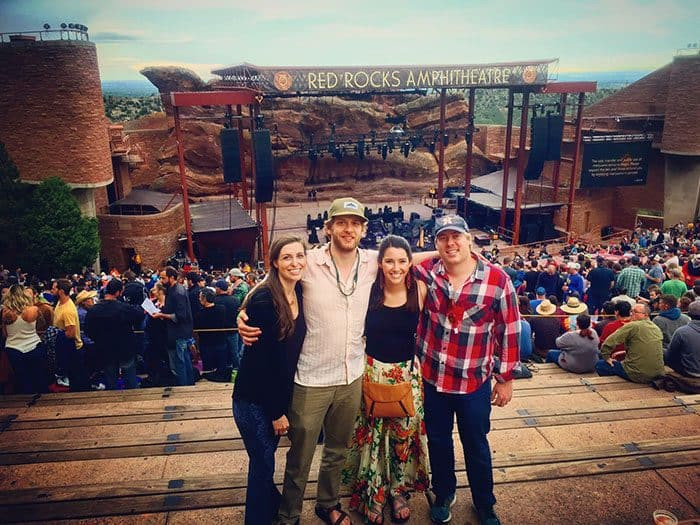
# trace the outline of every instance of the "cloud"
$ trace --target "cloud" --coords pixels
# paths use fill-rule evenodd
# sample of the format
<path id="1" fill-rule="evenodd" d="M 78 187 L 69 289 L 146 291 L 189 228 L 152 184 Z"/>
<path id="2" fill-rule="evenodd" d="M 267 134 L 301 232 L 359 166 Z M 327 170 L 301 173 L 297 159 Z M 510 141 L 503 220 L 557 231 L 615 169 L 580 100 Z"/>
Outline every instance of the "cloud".
<path id="1" fill-rule="evenodd" d="M 142 40 L 142 37 L 139 35 L 122 33 L 116 32 L 111 32 L 108 31 L 104 32 L 99 32 L 89 35 L 92 41 L 104 43 L 109 42 L 116 42 L 135 41 Z"/>

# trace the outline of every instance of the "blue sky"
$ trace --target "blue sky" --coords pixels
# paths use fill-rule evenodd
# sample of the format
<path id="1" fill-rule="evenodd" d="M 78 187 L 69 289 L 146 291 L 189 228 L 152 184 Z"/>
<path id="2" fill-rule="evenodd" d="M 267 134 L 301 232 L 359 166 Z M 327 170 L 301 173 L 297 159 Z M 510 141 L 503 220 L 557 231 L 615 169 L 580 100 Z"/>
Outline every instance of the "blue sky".
<path id="1" fill-rule="evenodd" d="M 329 0 L 116 0 L 0 0 L 0 32 L 38 29 L 46 22 L 56 29 L 62 21 L 88 25 L 91 38 L 97 45 L 102 80 L 140 79 L 139 68 L 155 65 L 178 65 L 192 69 L 207 80 L 211 69 L 245 61 L 260 65 L 371 65 L 394 64 L 463 64 L 553 58 L 559 58 L 560 73 L 633 70 L 650 71 L 671 61 L 677 49 L 700 40 L 700 0 L 526 0 L 446 0 L 400 1 L 354 0 L 346 3 Z"/>

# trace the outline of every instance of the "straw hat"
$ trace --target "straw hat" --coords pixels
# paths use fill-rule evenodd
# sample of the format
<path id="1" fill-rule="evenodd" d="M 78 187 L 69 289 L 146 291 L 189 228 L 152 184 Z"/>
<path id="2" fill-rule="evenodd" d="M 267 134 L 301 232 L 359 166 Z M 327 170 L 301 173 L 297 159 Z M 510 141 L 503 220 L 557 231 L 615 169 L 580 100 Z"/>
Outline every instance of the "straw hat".
<path id="1" fill-rule="evenodd" d="M 541 315 L 553 315 L 556 311 L 556 306 L 547 299 L 544 299 L 536 308 L 536 312 Z"/>
<path id="2" fill-rule="evenodd" d="M 573 296 L 568 298 L 566 304 L 561 306 L 561 310 L 569 314 L 578 314 L 587 311 L 587 304 L 580 302 L 578 298 Z"/>
<path id="3" fill-rule="evenodd" d="M 75 301 L 76 302 L 74 303 L 79 304 L 90 298 L 94 298 L 97 294 L 97 292 L 93 291 L 82 290 L 76 297 Z"/>

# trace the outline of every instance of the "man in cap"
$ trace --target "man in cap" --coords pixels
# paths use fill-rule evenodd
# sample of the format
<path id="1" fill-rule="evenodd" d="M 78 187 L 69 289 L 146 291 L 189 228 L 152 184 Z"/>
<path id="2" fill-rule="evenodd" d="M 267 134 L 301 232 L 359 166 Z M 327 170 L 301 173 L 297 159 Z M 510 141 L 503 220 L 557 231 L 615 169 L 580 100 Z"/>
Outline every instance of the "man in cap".
<path id="1" fill-rule="evenodd" d="M 86 371 L 89 377 L 92 377 L 95 373 L 101 370 L 102 364 L 99 358 L 100 354 L 95 352 L 95 347 L 93 339 L 88 334 L 83 333 L 81 338 L 83 343 L 83 350 L 85 358 Z M 80 326 L 85 326 L 85 322 L 88 311 L 95 306 L 95 298 L 98 292 L 94 291 L 82 290 L 76 295 L 75 302 Z M 92 387 L 100 389 L 99 382 Z"/>
<path id="2" fill-rule="evenodd" d="M 531 311 L 536 312 L 537 307 L 541 304 L 544 299 L 546 299 L 546 290 L 542 287 L 537 287 L 535 291 L 537 298 L 530 300 Z"/>
<path id="3" fill-rule="evenodd" d="M 221 331 L 226 322 L 226 309 L 223 305 L 215 303 L 216 291 L 210 287 L 202 287 L 198 298 L 201 308 L 194 315 L 193 324 L 195 330 L 201 330 L 198 335 L 203 367 L 209 373 L 202 376 L 209 380 L 220 381 L 231 380 L 231 369 L 229 363 L 230 358 L 227 353 L 226 332 Z"/>
<path id="4" fill-rule="evenodd" d="M 249 287 L 245 281 L 245 274 L 240 268 L 234 268 L 228 272 L 231 284 L 231 289 L 230 291 L 231 295 L 237 299 L 240 305 L 249 291 Z"/>
<path id="5" fill-rule="evenodd" d="M 417 343 L 425 394 L 425 419 L 435 500 L 431 506 L 430 515 L 433 522 L 448 522 L 451 518 L 451 508 L 456 500 L 456 485 L 454 448 L 452 435 L 455 415 L 467 465 L 467 474 L 477 516 L 481 524 L 496 525 L 500 522 L 493 509 L 495 502 L 490 448 L 487 437 L 490 427 L 490 405 L 505 406 L 512 398 L 514 368 L 518 362 L 519 314 L 517 297 L 511 280 L 504 271 L 471 252 L 471 237 L 466 222 L 458 215 L 436 217 L 434 235 L 439 257 L 424 261 L 415 268 L 416 278 L 425 283 L 429 289 L 417 330 Z M 496 356 L 499 362 L 498 366 L 493 365 Z M 491 382 L 492 376 L 496 381 L 492 389 Z"/>
<path id="6" fill-rule="evenodd" d="M 331 204 L 324 227 L 329 243 L 307 252 L 307 267 L 301 282 L 307 333 L 298 362 L 292 399 L 287 416 L 290 423 L 289 437 L 291 444 L 287 457 L 282 496 L 277 521 L 286 524 L 297 523 L 301 512 L 304 493 L 314 452 L 322 428 L 325 437 L 317 491 L 316 514 L 327 523 L 349 525 L 351 520 L 341 508 L 339 500 L 341 473 L 348 451 L 347 447 L 360 406 L 362 379 L 365 361 L 363 336 L 370 291 L 378 271 L 377 252 L 358 248 L 360 241 L 366 233 L 367 223 L 363 206 L 356 198 L 336 198 Z M 247 316 L 241 311 L 238 324 L 239 331 L 246 344 L 255 342 L 261 330 L 246 325 Z"/>
<path id="7" fill-rule="evenodd" d="M 223 306 L 226 312 L 225 317 L 224 328 L 231 329 L 235 328 L 236 324 L 236 317 L 241 304 L 240 300 L 229 293 L 229 283 L 224 279 L 220 279 L 215 282 L 215 287 L 216 295 L 214 299 L 215 304 Z M 233 330 L 229 332 L 225 332 L 225 336 L 227 357 L 227 367 L 238 370 L 240 358 L 238 333 Z"/>

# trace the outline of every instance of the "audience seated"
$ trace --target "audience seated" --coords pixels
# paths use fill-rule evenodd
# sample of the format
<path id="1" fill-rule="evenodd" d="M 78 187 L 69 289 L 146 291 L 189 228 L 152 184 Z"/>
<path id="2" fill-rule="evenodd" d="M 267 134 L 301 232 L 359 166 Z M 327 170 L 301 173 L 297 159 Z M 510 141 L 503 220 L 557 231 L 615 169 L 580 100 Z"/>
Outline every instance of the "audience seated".
<path id="1" fill-rule="evenodd" d="M 676 372 L 684 376 L 695 378 L 700 378 L 700 300 L 696 300 L 689 306 L 688 311 L 690 322 L 678 328 L 673 334 L 668 348 L 664 354 L 664 362 Z"/>
<path id="2" fill-rule="evenodd" d="M 571 372 L 578 373 L 585 373 L 593 371 L 598 360 L 598 347 L 599 339 L 597 333 L 590 328 L 591 322 L 591 318 L 586 314 L 580 314 L 577 319 L 578 323 L 578 329 L 574 331 L 570 331 L 560 336 L 556 340 L 557 350 L 549 350 L 546 361 L 556 363 L 562 368 Z"/>
<path id="3" fill-rule="evenodd" d="M 666 294 L 661 296 L 659 303 L 660 307 L 660 311 L 658 315 L 654 317 L 653 322 L 661 329 L 663 336 L 663 346 L 665 353 L 670 345 L 671 339 L 675 331 L 679 328 L 689 323 L 691 319 L 686 315 L 681 313 L 681 309 L 678 307 L 679 301 L 674 295 Z"/>

